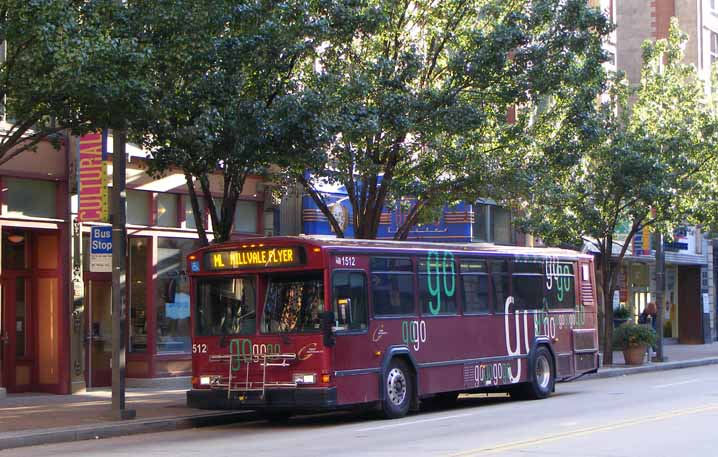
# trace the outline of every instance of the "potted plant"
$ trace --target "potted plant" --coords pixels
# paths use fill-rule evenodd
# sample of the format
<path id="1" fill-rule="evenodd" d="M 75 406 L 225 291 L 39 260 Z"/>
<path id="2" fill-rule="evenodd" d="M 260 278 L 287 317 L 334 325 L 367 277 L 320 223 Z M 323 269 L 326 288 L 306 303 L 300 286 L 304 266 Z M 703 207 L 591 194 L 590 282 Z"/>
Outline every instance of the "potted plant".
<path id="1" fill-rule="evenodd" d="M 614 310 L 613 317 L 613 321 L 614 329 L 618 328 L 623 324 L 629 321 L 631 314 L 629 309 L 625 306 L 621 306 Z"/>
<path id="2" fill-rule="evenodd" d="M 655 345 L 656 341 L 656 333 L 650 326 L 636 324 L 631 322 L 626 322 L 613 331 L 613 348 L 623 351 L 625 363 L 632 365 L 638 365 L 642 364 L 647 347 Z"/>

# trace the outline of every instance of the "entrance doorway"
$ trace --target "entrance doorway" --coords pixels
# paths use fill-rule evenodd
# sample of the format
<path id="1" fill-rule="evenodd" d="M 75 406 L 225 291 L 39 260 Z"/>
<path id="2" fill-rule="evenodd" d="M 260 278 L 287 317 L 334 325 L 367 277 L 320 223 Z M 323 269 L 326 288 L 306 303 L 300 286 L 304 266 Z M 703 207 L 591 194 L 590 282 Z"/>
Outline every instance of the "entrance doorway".
<path id="1" fill-rule="evenodd" d="M 29 301 L 29 278 L 22 276 L 18 276 L 11 279 L 7 278 L 2 280 L 2 306 L 3 312 L 2 347 L 3 351 L 2 358 L 3 386 L 11 392 L 27 390 L 35 377 L 34 368 L 34 348 L 30 343 L 34 338 L 32 325 L 28 325 L 32 318 L 31 307 Z"/>
<path id="2" fill-rule="evenodd" d="M 678 267 L 678 301 L 677 305 L 679 333 L 678 331 L 679 344 L 704 344 L 702 321 L 703 319 L 702 312 L 702 306 L 700 296 L 700 268 L 694 267 Z"/>
<path id="3" fill-rule="evenodd" d="M 111 281 L 101 280 L 88 280 L 85 284 L 85 308 L 86 312 L 85 331 L 85 380 L 88 388 L 97 387 L 106 387 L 111 385 L 112 375 L 111 365 L 112 345 L 111 297 L 112 293 Z"/>
<path id="4" fill-rule="evenodd" d="M 2 230 L 2 266 L 1 323 L 0 328 L 2 385 L 10 392 L 40 391 L 61 392 L 61 369 L 62 365 L 61 336 L 62 321 L 59 264 L 59 236 L 57 231 L 8 228 Z"/>

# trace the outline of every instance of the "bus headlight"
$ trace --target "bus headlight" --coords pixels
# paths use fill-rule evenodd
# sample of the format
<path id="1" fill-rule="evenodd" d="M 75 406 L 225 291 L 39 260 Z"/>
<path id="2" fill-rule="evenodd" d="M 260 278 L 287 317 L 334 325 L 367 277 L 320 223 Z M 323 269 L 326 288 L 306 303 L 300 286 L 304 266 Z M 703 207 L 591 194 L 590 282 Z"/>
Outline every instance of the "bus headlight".
<path id="1" fill-rule="evenodd" d="M 313 374 L 299 373 L 295 373 L 293 376 L 294 383 L 297 384 L 312 384 L 316 383 L 316 375 L 312 373 Z"/>
<path id="2" fill-rule="evenodd" d="M 201 376 L 200 379 L 200 385 L 210 385 L 211 379 L 209 376 Z"/>

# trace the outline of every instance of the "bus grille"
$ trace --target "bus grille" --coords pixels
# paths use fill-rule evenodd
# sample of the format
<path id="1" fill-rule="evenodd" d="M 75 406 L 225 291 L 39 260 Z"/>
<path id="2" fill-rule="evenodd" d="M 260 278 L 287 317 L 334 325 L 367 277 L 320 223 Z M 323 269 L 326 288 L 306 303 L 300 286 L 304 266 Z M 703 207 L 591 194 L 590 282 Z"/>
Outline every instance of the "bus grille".
<path id="1" fill-rule="evenodd" d="M 593 305 L 594 303 L 593 294 L 593 290 L 590 283 L 583 283 L 581 286 L 581 300 L 584 305 Z"/>
<path id="2" fill-rule="evenodd" d="M 296 353 L 282 353 L 278 354 L 268 353 L 248 357 L 240 355 L 218 355 L 210 356 L 210 362 L 227 363 L 227 375 L 218 379 L 212 384 L 213 388 L 227 390 L 228 398 L 234 392 L 246 392 L 251 391 L 260 392 L 263 399 L 267 388 L 297 388 L 297 383 L 290 380 L 272 380 L 268 379 L 267 367 L 282 368 L 290 367 L 290 362 L 297 360 Z M 239 363 L 239 367 L 236 371 L 231 369 L 234 363 Z M 254 380 L 256 375 L 261 373 L 261 380 Z M 253 368 L 259 368 L 259 373 Z"/>
<path id="3" fill-rule="evenodd" d="M 595 364 L 596 358 L 595 354 L 591 353 L 592 354 L 576 354 L 576 371 L 585 371 L 590 370 L 596 368 Z"/>
<path id="4" fill-rule="evenodd" d="M 558 376 L 569 376 L 573 373 L 571 361 L 571 354 L 565 355 L 559 355 L 557 358 L 557 368 Z"/>
<path id="5" fill-rule="evenodd" d="M 574 350 L 577 352 L 594 352 L 598 349 L 595 346 L 595 330 L 589 329 L 587 330 L 573 330 L 573 336 Z"/>

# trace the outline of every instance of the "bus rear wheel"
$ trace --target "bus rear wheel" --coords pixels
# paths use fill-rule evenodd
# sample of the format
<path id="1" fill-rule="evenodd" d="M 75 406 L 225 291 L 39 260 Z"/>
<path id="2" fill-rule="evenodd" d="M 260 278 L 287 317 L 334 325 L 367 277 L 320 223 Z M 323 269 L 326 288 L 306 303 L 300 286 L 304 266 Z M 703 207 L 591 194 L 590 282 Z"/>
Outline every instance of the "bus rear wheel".
<path id="1" fill-rule="evenodd" d="M 385 391 L 384 399 L 382 403 L 382 410 L 385 417 L 389 419 L 399 418 L 404 416 L 408 413 L 413 395 L 413 386 L 411 373 L 406 363 L 402 359 L 394 358 L 385 373 L 383 382 Z"/>
<path id="2" fill-rule="evenodd" d="M 549 350 L 544 346 L 539 346 L 536 351 L 529 368 L 529 382 L 514 387 L 510 392 L 511 396 L 520 399 L 533 400 L 546 398 L 553 392 L 555 383 L 553 358 Z"/>

